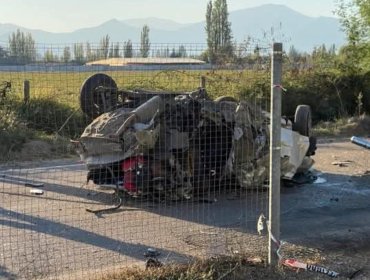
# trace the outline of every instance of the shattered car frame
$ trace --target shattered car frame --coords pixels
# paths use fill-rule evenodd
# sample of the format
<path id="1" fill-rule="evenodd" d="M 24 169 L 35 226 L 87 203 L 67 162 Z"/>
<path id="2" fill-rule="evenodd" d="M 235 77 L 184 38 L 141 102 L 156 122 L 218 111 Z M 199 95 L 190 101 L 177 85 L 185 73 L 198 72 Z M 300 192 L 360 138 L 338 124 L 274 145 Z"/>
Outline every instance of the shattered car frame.
<path id="1" fill-rule="evenodd" d="M 139 90 L 120 90 L 110 76 L 99 73 L 88 78 L 81 87 L 80 102 L 83 112 L 93 119 L 79 139 L 73 142 L 80 157 L 86 163 L 88 170 L 88 181 L 92 180 L 97 185 L 110 188 L 136 196 L 154 193 L 175 199 L 186 199 L 213 186 L 219 186 L 231 180 L 243 188 L 252 188 L 263 185 L 268 180 L 269 158 L 269 113 L 263 111 L 245 101 L 238 101 L 231 97 L 224 96 L 212 101 L 203 87 L 191 92 L 162 92 Z M 295 174 L 311 167 L 313 162 L 310 157 L 314 152 L 316 147 L 309 134 L 311 122 L 311 113 L 308 106 L 302 105 L 297 108 L 295 123 L 282 120 L 282 177 L 291 180 Z"/>

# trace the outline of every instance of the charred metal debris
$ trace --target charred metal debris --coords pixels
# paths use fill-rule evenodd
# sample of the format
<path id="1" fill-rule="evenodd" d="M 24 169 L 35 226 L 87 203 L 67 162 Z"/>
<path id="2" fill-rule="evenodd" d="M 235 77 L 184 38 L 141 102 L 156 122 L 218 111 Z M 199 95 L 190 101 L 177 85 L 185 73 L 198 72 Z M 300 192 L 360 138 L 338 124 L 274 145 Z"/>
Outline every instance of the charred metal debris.
<path id="1" fill-rule="evenodd" d="M 86 115 L 90 116 L 93 120 L 86 128 L 80 138 L 72 142 L 81 158 L 86 163 L 88 170 L 87 181 L 92 181 L 97 185 L 111 188 L 119 192 L 124 192 L 134 196 L 156 195 L 175 200 L 188 199 L 212 187 L 233 183 L 243 188 L 255 188 L 265 184 L 268 179 L 269 160 L 269 114 L 255 105 L 226 96 L 211 101 L 203 87 L 191 92 L 163 92 L 140 90 L 119 90 L 112 77 L 99 73 L 88 78 L 81 87 L 80 100 L 81 108 Z M 295 174 L 308 170 L 314 161 L 309 157 L 314 154 L 316 147 L 315 139 L 310 135 L 311 113 L 309 106 L 301 105 L 297 109 L 294 125 L 289 121 L 282 119 L 282 173 L 284 179 L 292 179 Z"/>

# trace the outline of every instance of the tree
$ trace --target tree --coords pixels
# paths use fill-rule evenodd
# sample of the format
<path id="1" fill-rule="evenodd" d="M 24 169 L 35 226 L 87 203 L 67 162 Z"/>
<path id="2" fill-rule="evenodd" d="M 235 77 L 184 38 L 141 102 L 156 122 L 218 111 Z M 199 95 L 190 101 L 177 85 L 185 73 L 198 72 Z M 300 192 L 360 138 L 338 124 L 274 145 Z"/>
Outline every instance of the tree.
<path id="1" fill-rule="evenodd" d="M 114 56 L 114 46 L 112 42 L 109 50 L 109 52 L 108 57 L 111 58 L 115 57 Z"/>
<path id="2" fill-rule="evenodd" d="M 370 1 L 368 0 L 355 0 L 356 5 L 358 6 L 360 15 L 364 22 L 368 27 L 370 24 Z"/>
<path id="3" fill-rule="evenodd" d="M 178 57 L 178 55 L 175 49 L 176 48 L 173 48 L 171 53 L 170 56 L 172 58 Z"/>
<path id="4" fill-rule="evenodd" d="M 47 49 L 44 55 L 44 61 L 48 63 L 55 62 L 54 55 L 52 49 L 48 49 L 48 51 Z"/>
<path id="5" fill-rule="evenodd" d="M 68 63 L 70 61 L 71 57 L 71 51 L 69 46 L 67 46 L 63 49 L 63 53 L 62 60 L 64 63 Z"/>
<path id="6" fill-rule="evenodd" d="M 110 38 L 108 34 L 104 36 L 100 41 L 98 56 L 99 59 L 104 59 L 108 58 L 109 50 L 109 44 Z"/>
<path id="7" fill-rule="evenodd" d="M 208 49 L 207 53 L 208 53 L 214 50 L 214 30 L 213 26 L 212 15 L 213 5 L 211 0 L 210 0 L 207 5 L 206 18 L 206 25 L 205 30 L 206 28 L 207 42 Z"/>
<path id="8" fill-rule="evenodd" d="M 186 57 L 187 55 L 185 47 L 182 45 L 181 44 L 177 50 L 173 47 L 171 53 L 170 52 L 169 57 L 174 58 L 182 57 Z"/>
<path id="9" fill-rule="evenodd" d="M 8 51 L 5 50 L 4 47 L 0 46 L 0 62 L 3 61 L 5 61 L 8 57 Z"/>
<path id="10" fill-rule="evenodd" d="M 77 43 L 73 45 L 73 49 L 74 57 L 75 62 L 80 63 L 82 64 L 84 61 L 84 48 L 82 43 Z"/>
<path id="11" fill-rule="evenodd" d="M 348 44 L 341 49 L 339 53 L 340 63 L 342 70 L 348 71 L 356 73 L 370 66 L 370 53 L 369 49 L 370 29 L 370 0 L 339 0 L 337 8 L 335 12 L 339 16 L 342 27 L 347 37 Z"/>
<path id="12" fill-rule="evenodd" d="M 231 24 L 228 20 L 228 9 L 226 0 L 210 0 L 207 6 L 206 17 L 206 28 L 207 40 L 209 59 L 212 63 L 222 63 L 230 59 L 233 55 L 232 35 L 231 28 Z"/>
<path id="13" fill-rule="evenodd" d="M 291 63 L 295 63 L 298 62 L 299 58 L 300 58 L 300 54 L 296 48 L 292 45 L 292 47 L 291 45 L 288 53 L 288 57 Z"/>
<path id="14" fill-rule="evenodd" d="M 166 49 L 164 49 L 164 53 L 163 57 L 169 57 L 170 56 L 170 52 L 169 47 L 166 47 Z"/>
<path id="15" fill-rule="evenodd" d="M 315 65 L 323 65 L 327 66 L 331 64 L 334 64 L 334 61 L 336 57 L 335 48 L 335 46 L 331 46 L 328 50 L 325 44 L 320 45 L 322 46 L 315 47 L 313 51 L 312 52 L 311 59 L 312 57 L 312 63 Z"/>
<path id="16" fill-rule="evenodd" d="M 133 55 L 133 49 L 131 40 L 126 41 L 128 42 L 124 42 L 124 48 L 123 46 L 124 52 L 124 57 L 127 58 L 131 58 Z"/>
<path id="17" fill-rule="evenodd" d="M 0 46 L 0 64 L 7 64 L 9 61 L 8 57 L 8 53 L 5 49 L 4 51 L 4 48 Z"/>
<path id="18" fill-rule="evenodd" d="M 113 52 L 113 57 L 117 57 L 116 58 L 120 57 L 120 47 L 119 43 L 117 43 L 114 45 Z"/>
<path id="19" fill-rule="evenodd" d="M 88 42 L 86 42 L 86 61 L 93 61 L 97 59 L 97 52 L 93 50 L 90 43 Z"/>
<path id="20" fill-rule="evenodd" d="M 187 57 L 187 54 L 185 46 L 181 45 L 180 46 L 178 52 L 179 57 Z"/>
<path id="21" fill-rule="evenodd" d="M 149 34 L 150 29 L 149 29 L 148 25 L 144 25 L 142 30 L 141 33 L 141 42 L 140 49 L 141 57 L 145 58 L 148 57 L 150 49 L 150 45 Z"/>
<path id="22" fill-rule="evenodd" d="M 13 58 L 16 62 L 21 63 L 28 63 L 32 62 L 36 60 L 36 53 L 35 42 L 30 33 L 26 34 L 18 29 L 17 31 L 12 33 L 9 38 L 9 56 Z"/>
<path id="23" fill-rule="evenodd" d="M 7 51 L 3 48 L 5 47 L 0 46 L 0 58 L 3 58 L 7 56 Z"/>

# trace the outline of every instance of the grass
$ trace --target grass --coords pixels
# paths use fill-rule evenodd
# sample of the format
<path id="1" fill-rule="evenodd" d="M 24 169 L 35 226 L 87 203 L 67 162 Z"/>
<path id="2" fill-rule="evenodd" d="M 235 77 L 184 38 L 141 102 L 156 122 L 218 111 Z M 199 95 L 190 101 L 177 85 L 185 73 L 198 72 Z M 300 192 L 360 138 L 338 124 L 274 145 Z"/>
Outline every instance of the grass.
<path id="1" fill-rule="evenodd" d="M 344 127 L 347 125 L 347 119 L 343 118 L 337 120 L 328 122 L 319 122 L 313 129 L 315 135 L 323 137 L 334 136 L 340 136 Z"/>
<path id="2" fill-rule="evenodd" d="M 14 152 L 21 150 L 24 143 L 31 140 L 42 140 L 54 145 L 56 135 L 65 139 L 77 138 L 82 132 L 86 125 L 90 122 L 79 109 L 79 91 L 84 79 L 95 73 L 91 72 L 55 72 L 51 73 L 29 72 L 0 72 L 0 81 L 10 81 L 13 87 L 5 99 L 0 97 L 0 137 L 1 141 L 0 150 L 0 161 L 9 151 Z M 212 99 L 221 96 L 232 96 L 238 98 L 251 98 L 257 102 L 258 106 L 267 107 L 270 89 L 270 74 L 268 70 L 250 70 L 236 71 L 222 70 L 218 71 L 119 71 L 107 72 L 116 82 L 119 88 L 128 89 L 142 88 L 147 89 L 173 91 L 190 91 L 199 87 L 201 75 L 205 77 L 207 92 Z M 348 118 L 342 118 L 332 122 L 319 122 L 314 129 L 314 133 L 318 136 L 339 136 L 365 133 L 354 124 L 348 122 Z M 31 88 L 31 101 L 27 104 L 23 104 L 23 80 L 29 80 Z M 55 149 L 62 153 L 68 149 L 63 147 Z M 60 141 L 64 144 L 68 141 Z"/>
<path id="3" fill-rule="evenodd" d="M 345 117 L 334 120 L 335 121 L 326 122 L 320 121 L 313 129 L 314 135 L 321 137 L 331 137 L 335 136 L 340 137 L 363 136 L 368 136 L 370 127 L 370 119 L 365 115 L 358 117 Z"/>
<path id="4" fill-rule="evenodd" d="M 90 72 L 55 72 L 51 73 L 29 72 L 0 72 L 0 81 L 10 81 L 13 89 L 8 93 L 6 98 L 0 99 L 0 137 L 1 141 L 0 152 L 3 156 L 10 151 L 15 152 L 21 150 L 24 143 L 31 140 L 43 140 L 55 146 L 55 135 L 66 139 L 77 138 L 82 132 L 86 125 L 90 122 L 79 109 L 79 90 L 84 80 L 94 73 Z M 199 87 L 201 75 L 205 77 L 207 92 L 212 99 L 221 96 L 232 96 L 238 98 L 251 98 L 257 102 L 259 107 L 267 108 L 270 89 L 270 74 L 268 70 L 250 70 L 236 71 L 222 70 L 218 71 L 117 71 L 107 72 L 116 82 L 119 88 L 128 89 L 142 88 L 147 89 L 173 91 L 190 91 Z M 315 126 L 314 131 L 317 136 L 340 136 L 344 134 L 351 134 L 355 125 L 348 123 L 348 119 L 343 118 L 333 122 L 321 122 Z M 31 88 L 31 101 L 27 104 L 23 104 L 23 80 L 29 80 Z M 67 147 L 56 148 L 63 154 Z"/>
<path id="5" fill-rule="evenodd" d="M 86 125 L 90 122 L 79 109 L 79 91 L 84 79 L 95 73 L 89 72 L 56 72 L 51 73 L 29 72 L 0 72 L 0 81 L 10 81 L 12 85 L 11 91 L 7 93 L 6 97 L 0 99 L 0 137 L 2 145 L 0 147 L 0 161 L 6 159 L 5 154 L 21 150 L 24 143 L 31 140 L 46 140 L 53 143 L 56 134 L 66 139 L 77 138 L 82 132 Z M 119 88 L 130 89 L 140 88 L 145 89 L 173 91 L 191 91 L 199 87 L 201 76 L 205 76 L 207 92 L 211 98 L 225 95 L 236 97 L 244 97 L 249 96 L 258 97 L 262 99 L 269 81 L 269 71 L 229 71 L 223 70 L 221 71 L 122 71 L 107 72 L 116 82 Z M 23 104 L 23 80 L 30 80 L 31 98 L 28 104 Z M 65 123 L 68 118 L 69 122 Z"/>
<path id="6" fill-rule="evenodd" d="M 104 280 L 233 280 L 256 279 L 297 279 L 297 276 L 295 272 L 281 270 L 268 267 L 264 261 L 260 262 L 258 258 L 256 262 L 249 258 L 240 256 L 236 256 L 234 257 L 218 257 L 202 261 L 198 261 L 188 264 L 172 264 L 157 268 L 152 268 L 144 269 L 137 267 L 129 268 L 125 268 L 118 272 L 110 273 L 95 279 Z"/>
<path id="7" fill-rule="evenodd" d="M 255 71 L 250 70 L 236 71 L 221 70 L 219 71 L 185 71 L 181 70 L 175 71 L 121 71 L 105 72 L 115 80 L 119 88 L 133 89 L 137 88 L 180 91 L 190 91 L 195 89 L 200 85 L 200 76 L 205 76 L 207 90 L 211 97 L 216 97 L 224 95 L 237 97 L 241 94 L 249 94 L 253 89 L 253 94 L 262 97 L 266 88 L 266 83 L 269 88 L 269 80 L 270 75 L 269 71 Z M 96 72 L 60 72 L 50 73 L 28 72 L 0 72 L 0 81 L 12 81 L 12 91 L 21 94 L 24 80 L 29 80 L 31 85 L 31 94 L 32 98 L 45 98 L 50 97 L 59 102 L 74 108 L 78 107 L 78 96 L 79 90 L 84 80 Z"/>

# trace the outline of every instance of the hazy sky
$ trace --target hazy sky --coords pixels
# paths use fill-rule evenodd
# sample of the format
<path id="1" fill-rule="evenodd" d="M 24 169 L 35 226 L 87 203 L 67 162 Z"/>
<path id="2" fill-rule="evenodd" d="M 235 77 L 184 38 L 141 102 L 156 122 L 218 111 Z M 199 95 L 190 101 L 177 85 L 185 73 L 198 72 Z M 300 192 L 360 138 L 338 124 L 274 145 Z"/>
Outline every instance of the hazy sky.
<path id="1" fill-rule="evenodd" d="M 204 20 L 205 11 L 208 0 L 56 0 L 0 0 L 1 14 L 0 19 L 0 23 L 13 23 L 27 28 L 40 29 L 53 32 L 72 31 L 79 28 L 94 26 L 98 25 L 107 20 L 114 18 L 119 20 L 132 18 L 155 17 L 170 19 L 183 23 L 195 22 Z M 284 4 L 304 14 L 312 16 L 333 16 L 332 12 L 335 7 L 335 0 L 228 0 L 229 10 L 230 11 L 257 6 L 268 3 L 279 4 Z"/>

